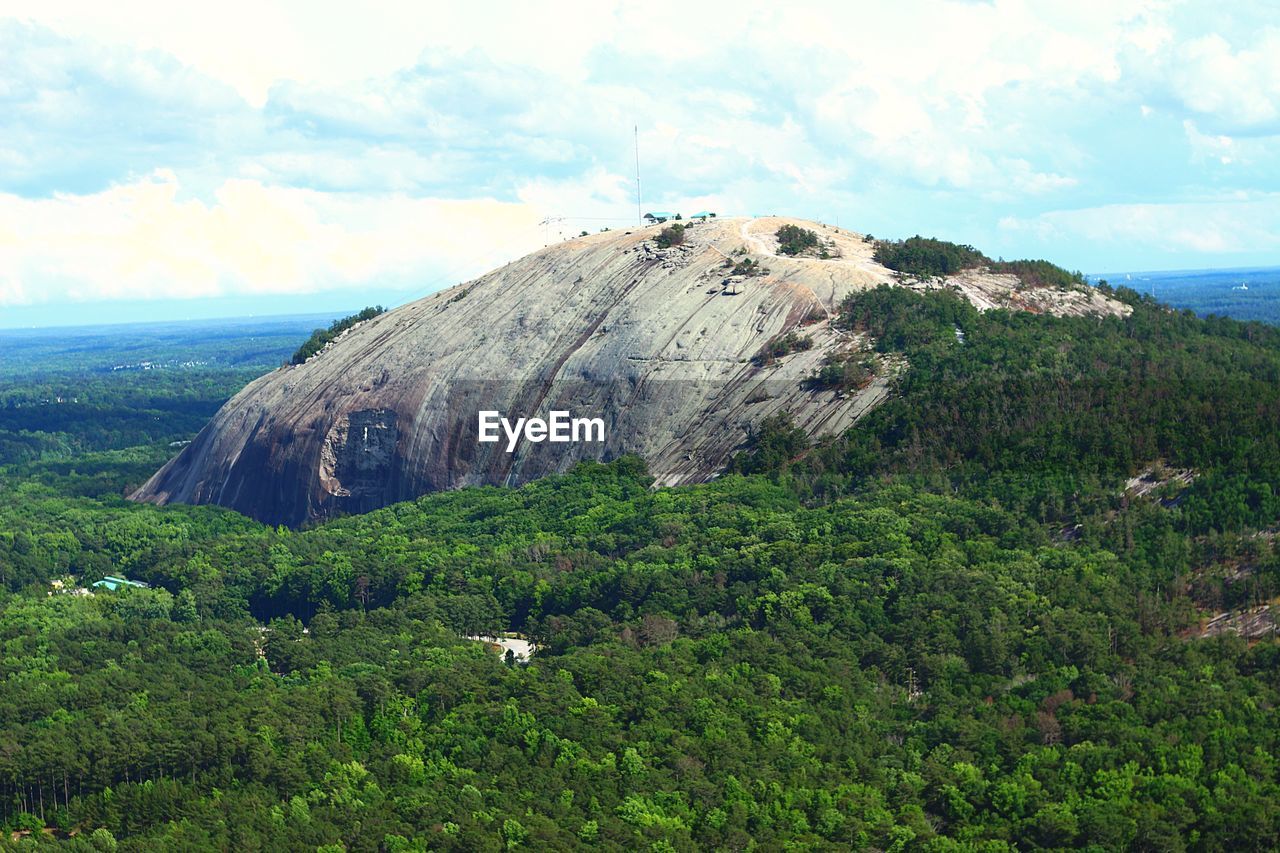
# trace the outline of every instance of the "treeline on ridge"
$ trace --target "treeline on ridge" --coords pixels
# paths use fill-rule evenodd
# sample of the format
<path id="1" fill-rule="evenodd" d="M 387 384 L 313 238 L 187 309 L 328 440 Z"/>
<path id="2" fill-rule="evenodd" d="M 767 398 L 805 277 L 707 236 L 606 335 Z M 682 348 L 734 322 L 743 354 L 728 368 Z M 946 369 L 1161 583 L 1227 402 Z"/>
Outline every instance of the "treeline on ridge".
<path id="1" fill-rule="evenodd" d="M 1232 530 L 1274 524 L 1280 514 L 1280 330 L 1267 325 L 1172 311 L 1129 289 L 1102 289 L 1134 307 L 1130 317 L 1060 317 L 1005 310 L 978 311 L 965 299 L 946 291 L 921 293 L 890 285 L 851 295 L 841 308 L 840 323 L 873 336 L 878 352 L 904 354 L 909 367 L 897 380 L 896 393 L 845 435 L 803 454 L 803 463 L 787 466 L 786 475 L 810 499 L 849 493 L 878 476 L 906 477 L 920 485 L 979 496 L 1023 509 L 1042 522 L 1068 523 L 1083 504 L 1115 491 L 1120 480 L 1157 460 L 1196 469 L 1199 475 L 1175 514 L 1190 531 Z M 775 428 L 772 433 L 790 449 L 795 436 Z M 736 463 L 739 470 L 764 470 L 747 457 Z"/>
<path id="2" fill-rule="evenodd" d="M 385 308 L 381 306 L 367 307 L 358 313 L 334 321 L 328 328 L 316 328 L 311 335 L 293 355 L 290 362 L 293 365 L 300 365 L 320 351 L 330 342 L 343 332 L 359 323 L 373 318 L 385 312 Z"/>
<path id="3" fill-rule="evenodd" d="M 921 278 L 954 275 L 968 269 L 987 268 L 993 272 L 1015 275 L 1024 286 L 1070 288 L 1085 285 L 1084 276 L 1078 272 L 1070 272 L 1046 260 L 993 260 L 972 246 L 917 235 L 900 241 L 876 240 L 873 259 L 894 271 Z"/>

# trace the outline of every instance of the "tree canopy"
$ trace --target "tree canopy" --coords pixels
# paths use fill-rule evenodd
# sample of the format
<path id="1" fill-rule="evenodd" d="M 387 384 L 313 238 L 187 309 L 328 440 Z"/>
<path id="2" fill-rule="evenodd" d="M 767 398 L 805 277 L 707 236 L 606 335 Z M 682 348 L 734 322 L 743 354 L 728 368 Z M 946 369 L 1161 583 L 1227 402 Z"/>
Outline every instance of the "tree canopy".
<path id="1" fill-rule="evenodd" d="M 712 483 L 656 490 L 639 458 L 590 463 L 520 488 L 477 488 L 433 495 L 297 531 L 267 527 L 218 507 L 132 505 L 119 495 L 172 451 L 144 425 L 153 413 L 121 402 L 155 381 L 142 371 L 108 391 L 125 427 L 68 421 L 85 446 L 0 458 L 0 815 L 8 844 L 82 849 L 838 849 L 1274 849 L 1280 845 L 1280 647 L 1265 620 L 1278 589 L 1280 333 L 1274 328 L 1172 312 L 1128 290 L 1114 293 L 1134 307 L 1129 318 L 1064 318 L 975 309 L 948 293 L 887 288 L 861 293 L 844 305 L 838 322 L 875 340 L 856 364 L 898 363 L 891 398 L 842 436 L 814 443 L 783 414 L 758 423 L 728 473 Z M 465 637 L 514 631 L 538 646 L 523 665 Z M 1193 478 L 1138 498 L 1125 479 L 1146 468 L 1192 470 Z M 226 378 L 192 385 L 191 406 L 214 407 L 236 387 Z M 147 582 L 151 588 L 78 593 L 106 574 Z M 1256 628 L 1214 631 L 1248 616 Z M 18 376 L 3 393 L 26 393 Z"/>

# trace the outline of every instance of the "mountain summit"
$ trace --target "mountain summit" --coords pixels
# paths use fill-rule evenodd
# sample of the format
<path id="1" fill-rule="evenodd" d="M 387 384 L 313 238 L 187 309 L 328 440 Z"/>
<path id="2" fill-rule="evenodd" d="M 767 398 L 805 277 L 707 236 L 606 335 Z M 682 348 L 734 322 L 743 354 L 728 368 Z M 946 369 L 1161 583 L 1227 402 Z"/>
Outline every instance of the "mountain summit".
<path id="1" fill-rule="evenodd" d="M 295 524 L 344 512 L 362 512 L 432 491 L 484 484 L 517 484 L 591 460 L 637 453 L 660 484 L 672 485 L 712 479 L 760 421 L 784 410 L 811 437 L 843 431 L 889 393 L 896 365 L 886 358 L 857 383 L 836 387 L 812 380 L 826 365 L 867 351 L 867 339 L 834 323 L 841 301 L 851 293 L 888 283 L 920 289 L 953 288 L 978 306 L 1070 314 L 1121 314 L 1128 308 L 1088 288 L 1027 287 L 1019 278 L 980 267 L 943 277 L 907 277 L 876 262 L 874 240 L 852 232 L 804 220 L 772 217 L 655 225 L 601 233 L 553 245 L 470 281 L 359 323 L 300 365 L 283 367 L 252 382 L 221 409 L 197 437 L 131 497 L 141 501 L 221 504 L 268 523 Z M 507 428 L 523 419 L 555 420 L 556 411 L 569 422 L 600 423 L 560 442 L 536 425 L 508 438 Z M 482 441 L 486 412 L 497 440 Z"/>

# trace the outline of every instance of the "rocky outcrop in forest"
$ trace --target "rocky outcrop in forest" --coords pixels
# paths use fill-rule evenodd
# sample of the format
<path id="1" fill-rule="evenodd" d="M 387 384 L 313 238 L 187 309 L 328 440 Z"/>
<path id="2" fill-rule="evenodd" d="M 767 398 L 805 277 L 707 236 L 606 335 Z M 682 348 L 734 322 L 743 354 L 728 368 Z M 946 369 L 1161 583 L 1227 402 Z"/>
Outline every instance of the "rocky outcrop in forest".
<path id="1" fill-rule="evenodd" d="M 690 483 L 714 478 L 761 420 L 784 410 L 811 437 L 845 430 L 891 391 L 892 363 L 857 388 L 818 388 L 808 381 L 832 355 L 863 349 L 868 343 L 832 321 L 847 294 L 884 283 L 954 288 L 981 308 L 1004 307 L 1059 313 L 1124 313 L 1128 308 L 1088 289 L 1027 289 L 1015 277 L 978 271 L 927 282 L 905 280 L 873 259 L 874 244 L 860 234 L 802 220 L 771 218 L 711 220 L 686 227 L 681 244 L 659 247 L 661 225 L 606 232 L 553 245 L 475 279 L 359 323 L 302 364 L 284 367 L 256 380 L 226 404 L 197 437 L 132 496 L 139 501 L 221 504 L 268 523 L 295 524 L 344 512 L 363 512 L 428 492 L 482 484 L 519 484 L 584 461 L 639 454 L 660 485 Z M 513 421 L 558 412 L 603 422 L 603 441 L 521 441 L 508 453 L 506 440 L 480 442 L 478 413 L 492 410 Z M 794 257 L 780 254 L 775 234 L 787 223 L 815 232 L 820 245 Z"/>

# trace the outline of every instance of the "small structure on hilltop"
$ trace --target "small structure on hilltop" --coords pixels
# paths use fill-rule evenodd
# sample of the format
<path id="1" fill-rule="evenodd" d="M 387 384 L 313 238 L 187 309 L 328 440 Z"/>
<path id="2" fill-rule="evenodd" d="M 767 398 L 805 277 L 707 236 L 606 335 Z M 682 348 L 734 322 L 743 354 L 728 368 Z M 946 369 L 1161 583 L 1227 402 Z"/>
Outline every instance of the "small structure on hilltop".
<path id="1" fill-rule="evenodd" d="M 644 215 L 644 220 L 650 224 L 656 224 L 665 222 L 669 220 L 676 220 L 680 219 L 680 214 L 676 213 L 657 211 L 659 212 L 649 212 Z"/>
<path id="2" fill-rule="evenodd" d="M 101 580 L 94 582 L 90 587 L 97 588 L 104 588 L 113 592 L 123 587 L 128 587 L 144 589 L 149 588 L 149 584 L 120 577 L 114 576 L 106 576 Z"/>
<path id="3" fill-rule="evenodd" d="M 689 217 L 690 221 L 705 221 L 710 218 L 716 218 L 716 213 L 707 211 L 700 211 L 700 212 L 693 214 Z"/>

